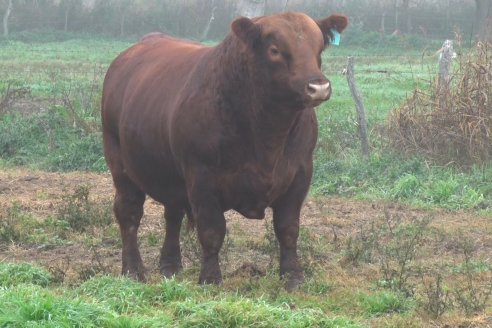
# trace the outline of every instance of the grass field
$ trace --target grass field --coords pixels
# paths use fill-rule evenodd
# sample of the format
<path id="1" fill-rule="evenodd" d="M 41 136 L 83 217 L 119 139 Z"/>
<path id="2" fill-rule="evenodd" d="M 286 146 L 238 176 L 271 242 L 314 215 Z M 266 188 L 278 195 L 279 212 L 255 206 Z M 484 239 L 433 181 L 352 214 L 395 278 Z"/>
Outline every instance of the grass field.
<path id="1" fill-rule="evenodd" d="M 197 327 L 400 327 L 442 326 L 485 327 L 492 325 L 492 217 L 492 167 L 488 165 L 461 168 L 451 165 L 437 165 L 418 157 L 406 157 L 389 148 L 382 128 L 389 113 L 416 89 L 428 89 L 437 70 L 437 57 L 427 55 L 438 49 L 427 50 L 339 48 L 325 51 L 323 68 L 333 85 L 333 98 L 317 110 L 320 132 L 311 194 L 303 212 L 300 248 L 307 279 L 298 292 L 287 294 L 276 276 L 276 246 L 269 219 L 265 223 L 242 220 L 234 212 L 227 215 L 229 231 L 221 262 L 227 277 L 220 287 L 197 287 L 198 249 L 193 234 L 183 235 L 186 264 L 184 273 L 172 281 L 162 281 L 158 275 L 155 262 L 163 236 L 162 213 L 157 203 L 147 202 L 141 237 L 142 252 L 152 278 L 146 285 L 117 277 L 119 269 L 119 234 L 111 215 L 112 185 L 102 156 L 99 113 L 100 93 L 105 70 L 117 53 L 129 46 L 131 42 L 100 38 L 76 37 L 60 41 L 30 42 L 0 41 L 0 323 L 0 327 L 158 327 L 162 326 Z M 367 162 L 360 157 L 355 110 L 343 73 L 348 55 L 356 55 L 356 79 L 365 103 L 370 130 L 371 156 Z"/>

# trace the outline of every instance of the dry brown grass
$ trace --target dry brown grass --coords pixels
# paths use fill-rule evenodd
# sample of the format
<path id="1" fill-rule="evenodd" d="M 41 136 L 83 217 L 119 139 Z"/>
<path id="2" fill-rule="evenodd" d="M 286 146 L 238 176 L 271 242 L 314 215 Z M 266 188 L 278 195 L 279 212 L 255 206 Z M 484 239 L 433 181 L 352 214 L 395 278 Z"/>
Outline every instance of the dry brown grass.
<path id="1" fill-rule="evenodd" d="M 401 152 L 408 154 L 419 154 L 432 161 L 445 164 L 452 163 L 459 166 L 486 163 L 492 159 L 492 44 L 479 43 L 469 54 L 460 56 L 456 69 L 448 89 L 438 88 L 437 83 L 431 80 L 429 91 L 415 90 L 412 96 L 399 108 L 392 113 L 388 121 L 387 131 L 391 146 Z"/>

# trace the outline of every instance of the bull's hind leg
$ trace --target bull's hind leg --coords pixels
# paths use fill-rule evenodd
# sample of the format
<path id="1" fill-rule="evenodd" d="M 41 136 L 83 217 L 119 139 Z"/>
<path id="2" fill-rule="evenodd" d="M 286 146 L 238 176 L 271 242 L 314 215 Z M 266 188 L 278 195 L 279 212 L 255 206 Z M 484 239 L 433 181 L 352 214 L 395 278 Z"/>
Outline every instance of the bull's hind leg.
<path id="1" fill-rule="evenodd" d="M 120 157 L 120 148 L 118 139 L 109 133 L 104 132 L 103 135 L 105 157 L 112 175 L 114 184 L 116 190 L 113 207 L 116 218 L 119 224 L 123 244 L 122 255 L 122 274 L 127 275 L 139 280 L 145 280 L 145 271 L 138 247 L 137 240 L 137 234 L 141 219 L 143 215 L 143 205 L 145 201 L 145 193 L 138 188 L 125 173 L 125 169 Z"/>
<path id="2" fill-rule="evenodd" d="M 160 261 L 160 270 L 161 274 L 169 278 L 183 269 L 182 265 L 180 245 L 179 241 L 181 226 L 185 211 L 181 206 L 172 204 L 166 204 L 165 209 L 166 232 L 163 246 L 161 250 Z"/>
<path id="3" fill-rule="evenodd" d="M 127 275 L 138 280 L 145 280 L 145 270 L 138 247 L 137 240 L 137 234 L 141 219 L 143 215 L 143 205 L 145 201 L 145 194 L 125 175 L 117 177 L 113 177 L 116 189 L 116 193 L 114 203 L 114 212 L 119 224 L 123 244 L 122 255 L 122 274 Z"/>

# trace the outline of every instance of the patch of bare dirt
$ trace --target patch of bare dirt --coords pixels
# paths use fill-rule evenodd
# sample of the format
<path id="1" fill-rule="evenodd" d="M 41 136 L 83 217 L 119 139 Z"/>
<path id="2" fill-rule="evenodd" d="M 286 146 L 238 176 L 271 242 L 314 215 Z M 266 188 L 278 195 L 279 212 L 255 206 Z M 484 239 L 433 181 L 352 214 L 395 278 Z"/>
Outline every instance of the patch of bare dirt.
<path id="1" fill-rule="evenodd" d="M 386 215 L 403 220 L 428 217 L 432 218 L 431 226 L 448 235 L 457 237 L 466 235 L 477 243 L 479 256 L 490 256 L 492 252 L 492 217 L 472 212 L 416 209 L 398 204 L 383 202 L 372 202 L 336 197 L 327 198 L 311 198 L 307 200 L 302 212 L 301 223 L 315 236 L 322 236 L 331 243 L 341 245 L 346 238 L 357 233 L 376 220 L 381 220 Z M 15 203 L 24 210 L 41 219 L 55 215 L 65 195 L 72 192 L 77 186 L 86 185 L 90 190 L 90 198 L 102 202 L 111 200 L 113 196 L 112 180 L 109 173 L 100 174 L 79 172 L 67 173 L 52 173 L 19 169 L 0 170 L 0 214 Z M 119 236 L 117 234 L 98 245 L 88 245 L 84 243 L 75 243 L 61 246 L 45 247 L 41 245 L 10 245 L 6 247 L 0 247 L 0 261 L 11 262 L 19 262 L 24 261 L 37 263 L 47 267 L 81 267 L 100 266 L 101 271 L 117 273 L 120 269 L 120 255 Z M 164 230 L 162 206 L 149 198 L 145 205 L 145 212 L 140 231 L 142 256 L 150 272 L 157 272 L 160 244 L 163 239 Z M 257 241 L 263 238 L 266 230 L 264 221 L 243 219 L 238 213 L 231 211 L 225 214 L 231 239 L 239 238 L 243 242 L 236 245 L 235 252 L 227 256 L 236 263 L 229 270 L 233 272 L 252 260 L 250 250 L 245 240 Z M 145 238 L 152 234 L 158 237 L 158 242 L 151 245 Z M 446 256 L 454 256 L 456 251 L 450 244 Z M 326 254 L 327 258 L 334 257 L 338 254 Z M 267 220 L 271 220 L 271 213 L 267 213 Z M 340 247 L 332 247 L 340 251 Z"/>

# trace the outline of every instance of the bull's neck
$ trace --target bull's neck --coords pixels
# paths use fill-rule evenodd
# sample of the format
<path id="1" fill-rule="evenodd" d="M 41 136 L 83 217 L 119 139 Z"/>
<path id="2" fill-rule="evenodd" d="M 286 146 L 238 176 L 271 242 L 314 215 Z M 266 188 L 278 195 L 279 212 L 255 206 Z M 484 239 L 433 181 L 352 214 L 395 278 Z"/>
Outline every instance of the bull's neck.
<path id="1" fill-rule="evenodd" d="M 239 50 L 243 47 L 236 38 L 230 36 L 216 48 L 216 70 L 224 74 L 217 79 L 217 89 L 223 93 L 219 96 L 222 108 L 226 113 L 230 114 L 232 124 L 236 124 L 240 129 L 241 133 L 247 134 L 254 143 L 255 151 L 260 158 L 270 164 L 278 158 L 278 154 L 283 151 L 289 135 L 300 116 L 301 111 L 283 108 L 269 97 L 268 87 L 262 77 L 262 71 L 254 71 L 258 68 L 252 63 L 250 58 Z"/>

